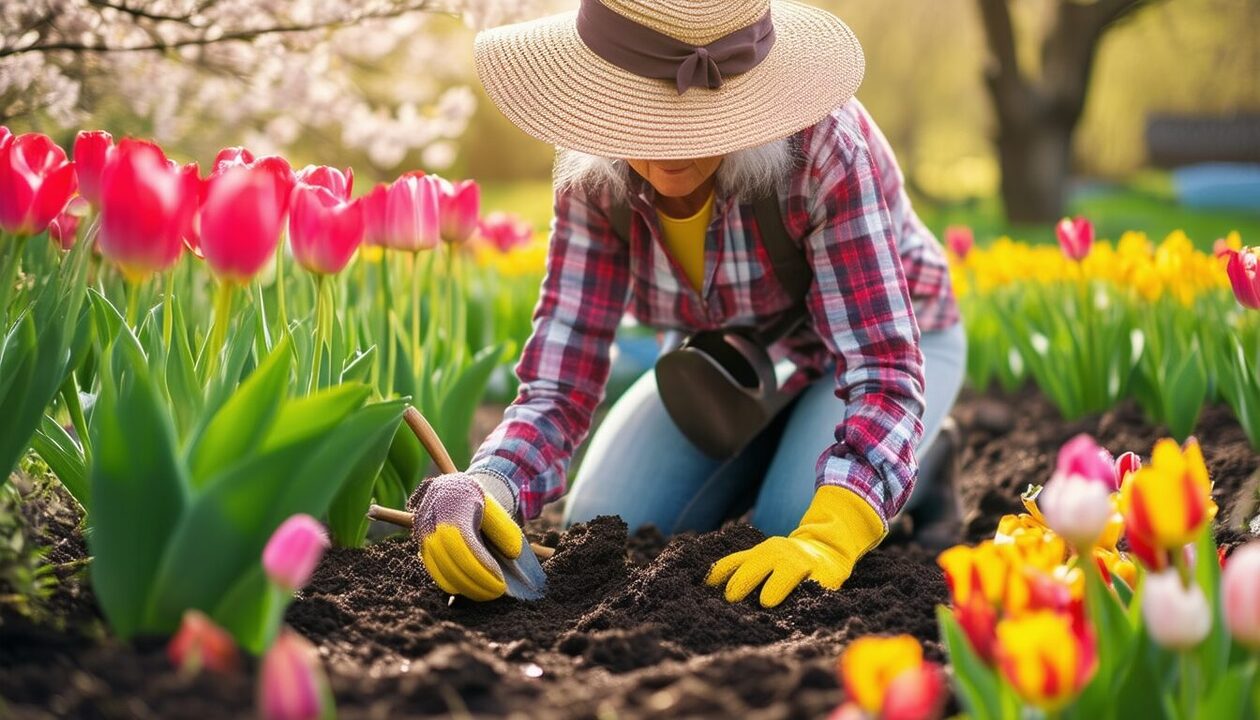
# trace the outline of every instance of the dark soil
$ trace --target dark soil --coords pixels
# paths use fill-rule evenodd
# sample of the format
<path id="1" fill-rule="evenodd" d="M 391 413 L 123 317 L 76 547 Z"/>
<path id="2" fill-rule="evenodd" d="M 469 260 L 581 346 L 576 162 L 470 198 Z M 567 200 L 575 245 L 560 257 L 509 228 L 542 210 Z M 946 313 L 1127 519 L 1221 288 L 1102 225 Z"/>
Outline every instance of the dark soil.
<path id="1" fill-rule="evenodd" d="M 751 601 L 731 606 L 701 581 L 712 561 L 760 541 L 759 532 L 738 523 L 709 534 L 665 539 L 650 529 L 627 538 L 624 523 L 608 517 L 558 534 L 553 510 L 529 528 L 532 537 L 557 549 L 544 565 L 550 578 L 548 598 L 532 604 L 506 599 L 484 604 L 450 599 L 426 578 L 411 539 L 390 539 L 364 550 L 332 550 L 289 613 L 288 623 L 318 644 L 343 718 L 405 718 L 437 715 L 572 718 L 683 716 L 759 718 L 820 718 L 839 702 L 834 660 L 848 640 L 866 633 L 911 633 L 923 641 L 929 657 L 942 658 L 932 609 L 947 598 L 944 583 L 931 554 L 904 544 L 887 544 L 862 560 L 841 593 L 806 584 L 777 609 L 765 611 Z M 52 601 L 59 622 L 31 622 L 0 611 L 0 718 L 236 718 L 252 716 L 252 667 L 239 677 L 182 679 L 168 667 L 159 640 L 122 644 L 105 635 L 85 580 L 79 574 L 61 583 Z M 1001 513 L 1019 510 L 1018 495 L 1026 484 L 1048 478 L 1058 446 L 1076 432 L 1094 432 L 1106 447 L 1148 455 L 1157 433 L 1130 407 L 1077 423 L 1062 423 L 1040 397 L 1030 394 L 1011 400 L 966 396 L 955 413 L 966 433 L 961 482 L 968 513 L 967 537 L 975 540 L 991 533 Z M 1260 463 L 1224 409 L 1207 411 L 1199 428 L 1224 519 L 1255 493 L 1241 489 Z M 63 519 L 42 525 L 43 543 L 59 542 L 57 562 L 73 562 L 85 552 L 78 531 Z M 1221 539 L 1237 543 L 1244 534 L 1221 527 Z"/>

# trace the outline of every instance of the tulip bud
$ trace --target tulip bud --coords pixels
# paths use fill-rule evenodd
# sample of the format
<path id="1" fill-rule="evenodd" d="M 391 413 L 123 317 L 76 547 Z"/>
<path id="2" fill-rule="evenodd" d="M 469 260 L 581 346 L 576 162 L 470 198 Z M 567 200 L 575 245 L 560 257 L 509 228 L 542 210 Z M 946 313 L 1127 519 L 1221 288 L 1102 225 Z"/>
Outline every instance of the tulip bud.
<path id="1" fill-rule="evenodd" d="M 475 181 L 467 180 L 453 183 L 444 179 L 438 178 L 439 206 L 441 221 L 441 236 L 444 241 L 453 244 L 464 243 L 477 228 L 480 211 L 480 189 Z"/>
<path id="2" fill-rule="evenodd" d="M 47 136 L 39 133 L 26 133 L 9 139 L 0 144 L 0 229 L 13 235 L 25 237 L 42 233 L 64 208 L 77 189 L 77 179 L 74 163 L 68 161 L 65 152 Z"/>
<path id="3" fill-rule="evenodd" d="M 352 168 L 347 168 L 344 172 L 328 166 L 309 165 L 296 173 L 296 184 L 325 188 L 341 201 L 348 201 L 352 194 L 354 177 Z"/>
<path id="4" fill-rule="evenodd" d="M 1201 451 L 1197 442 L 1191 439 L 1182 450 L 1173 440 L 1165 439 L 1156 443 L 1150 464 L 1131 474 L 1121 491 L 1119 506 L 1125 521 L 1125 532 L 1133 552 L 1151 568 L 1158 570 L 1165 566 L 1161 551 L 1179 551 L 1193 540 L 1204 526 L 1214 518 L 1217 508 L 1210 496 L 1211 486 Z"/>
<path id="5" fill-rule="evenodd" d="M 1048 711 L 1057 710 L 1072 700 L 1088 683 L 1097 665 L 1094 641 L 1085 628 L 1067 616 L 1050 611 L 1038 611 L 1002 620 L 997 627 L 999 667 L 1004 678 L 1026 702 Z"/>
<path id="6" fill-rule="evenodd" d="M 1240 644 L 1253 650 L 1260 651 L 1260 541 L 1253 541 L 1235 551 L 1230 557 L 1222 576 L 1222 600 L 1226 625 L 1232 635 Z"/>
<path id="7" fill-rule="evenodd" d="M 71 199 L 66 208 L 52 222 L 49 227 L 50 238 L 59 244 L 62 250 L 69 251 L 76 242 L 78 228 L 80 219 L 86 214 L 88 207 L 88 201 L 80 196 Z"/>
<path id="8" fill-rule="evenodd" d="M 304 637 L 286 628 L 281 633 L 263 659 L 259 675 L 257 701 L 260 713 L 264 720 L 315 720 L 323 716 L 327 684 L 321 668 L 318 652 Z"/>
<path id="9" fill-rule="evenodd" d="M 415 172 L 401 176 L 389 187 L 385 198 L 384 215 L 384 246 L 413 253 L 437 246 L 440 234 L 438 178 Z"/>
<path id="10" fill-rule="evenodd" d="M 79 193 L 94 206 L 99 207 L 101 203 L 101 177 L 106 163 L 114 148 L 112 136 L 107 131 L 80 131 L 76 137 L 74 145 L 74 157 L 79 185 Z"/>
<path id="11" fill-rule="evenodd" d="M 230 167 L 210 178 L 200 218 L 200 248 L 211 269 L 221 278 L 238 282 L 247 282 L 261 271 L 273 257 L 279 238 L 285 207 L 280 204 L 281 195 L 287 200 L 287 191 L 278 187 L 278 179 L 270 170 L 261 166 Z"/>
<path id="12" fill-rule="evenodd" d="M 1090 252 L 1094 239 L 1094 227 L 1090 221 L 1081 217 L 1073 219 L 1065 218 L 1059 222 L 1056 228 L 1056 235 L 1062 250 L 1067 257 L 1075 261 L 1083 260 Z"/>
<path id="13" fill-rule="evenodd" d="M 234 672 L 239 666 L 240 660 L 236 645 L 231 635 L 198 610 L 190 609 L 185 612 L 179 629 L 167 646 L 168 659 L 185 674 L 196 674 L 203 667 L 213 672 L 222 673 Z"/>
<path id="14" fill-rule="evenodd" d="M 1041 494 L 1039 502 L 1048 526 L 1074 547 L 1082 551 L 1096 544 L 1114 513 L 1108 488 L 1097 481 L 1085 479 L 1078 475 L 1055 475 Z"/>
<path id="15" fill-rule="evenodd" d="M 944 675 L 940 667 L 934 663 L 924 663 L 917 668 L 903 672 L 893 679 L 886 691 L 880 720 L 938 720 L 943 716 L 946 697 Z"/>
<path id="16" fill-rule="evenodd" d="M 881 713 L 892 681 L 904 673 L 919 670 L 923 666 L 922 649 L 917 639 L 907 634 L 894 637 L 864 636 L 852 642 L 841 655 L 839 662 L 839 671 L 848 699 L 856 703 L 865 711 L 873 715 Z"/>
<path id="17" fill-rule="evenodd" d="M 1260 261 L 1257 257 L 1255 248 L 1246 247 L 1238 251 L 1226 250 L 1224 254 L 1227 258 L 1226 271 L 1236 298 L 1242 306 L 1252 309 L 1260 309 Z"/>
<path id="18" fill-rule="evenodd" d="M 364 245 L 380 247 L 386 246 L 387 229 L 386 213 L 389 186 L 382 183 L 377 185 L 365 196 L 361 200 L 364 218 Z"/>
<path id="19" fill-rule="evenodd" d="M 962 226 L 951 226 L 946 229 L 945 234 L 946 245 L 949 250 L 961 260 L 965 260 L 967 256 L 973 248 L 975 242 L 974 233 L 970 227 Z"/>
<path id="20" fill-rule="evenodd" d="M 177 170 L 171 167 L 160 147 L 152 143 L 125 138 L 110 153 L 101 177 L 101 203 L 99 245 L 102 255 L 116 263 L 127 275 L 137 280 L 169 268 L 178 260 L 183 248 L 183 233 L 196 209 L 197 198 Z"/>
<path id="21" fill-rule="evenodd" d="M 1128 475 L 1139 470 L 1142 466 L 1141 458 L 1137 454 L 1130 451 L 1124 453 L 1115 460 L 1115 486 L 1117 490 L 1122 487 Z"/>
<path id="22" fill-rule="evenodd" d="M 363 213 L 359 201 L 345 202 L 324 187 L 301 184 L 294 188 L 289 221 L 289 234 L 294 257 L 309 271 L 319 274 L 335 274 L 344 269 L 363 239 L 364 229 Z"/>
<path id="23" fill-rule="evenodd" d="M 1155 642 L 1165 648 L 1182 651 L 1193 649 L 1205 639 L 1211 628 L 1212 616 L 1206 597 L 1197 584 L 1192 582 L 1187 588 L 1178 573 L 1172 569 L 1157 573 L 1149 573 L 1146 579 L 1142 604 L 1142 612 L 1147 631 Z"/>
<path id="24" fill-rule="evenodd" d="M 297 590 L 308 583 L 325 550 L 329 547 L 329 541 L 322 525 L 310 515 L 297 514 L 286 520 L 273 534 L 266 545 L 262 557 L 263 567 L 269 579 L 278 586 L 289 591 Z"/>

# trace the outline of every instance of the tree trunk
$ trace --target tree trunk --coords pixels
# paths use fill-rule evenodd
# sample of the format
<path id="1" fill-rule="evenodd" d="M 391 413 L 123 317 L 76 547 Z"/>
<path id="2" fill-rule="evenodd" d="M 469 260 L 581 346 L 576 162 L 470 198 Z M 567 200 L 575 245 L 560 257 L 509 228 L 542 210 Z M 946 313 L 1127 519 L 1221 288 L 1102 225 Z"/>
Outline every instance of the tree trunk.
<path id="1" fill-rule="evenodd" d="M 1070 171 L 1072 138 L 1075 122 L 1055 122 L 1043 117 L 1034 122 L 1018 125 L 1009 120 L 1003 122 L 997 144 L 1001 174 L 1001 189 L 1007 220 L 1013 223 L 1028 224 L 1055 222 L 1065 214 L 1066 188 Z"/>

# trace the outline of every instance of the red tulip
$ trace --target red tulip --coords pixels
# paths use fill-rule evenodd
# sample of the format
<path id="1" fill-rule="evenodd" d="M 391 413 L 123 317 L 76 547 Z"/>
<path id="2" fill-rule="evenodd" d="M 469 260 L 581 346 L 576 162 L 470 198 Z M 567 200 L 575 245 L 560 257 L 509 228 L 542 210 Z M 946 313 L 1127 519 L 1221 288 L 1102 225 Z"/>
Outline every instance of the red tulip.
<path id="1" fill-rule="evenodd" d="M 53 219 L 62 211 L 77 188 L 77 180 L 74 163 L 67 160 L 66 153 L 47 136 L 39 133 L 27 133 L 0 142 L 0 229 L 17 236 L 30 236 L 44 232 Z"/>
<path id="2" fill-rule="evenodd" d="M 962 226 L 951 226 L 946 229 L 945 234 L 946 246 L 960 259 L 965 259 L 973 248 L 975 240 L 973 231 L 970 227 Z"/>
<path id="3" fill-rule="evenodd" d="M 1118 489 L 1122 486 L 1126 477 L 1131 473 L 1141 469 L 1142 465 L 1141 458 L 1135 453 L 1130 451 L 1124 453 L 1115 460 L 1115 487 Z"/>
<path id="4" fill-rule="evenodd" d="M 13 136 L 10 130 L 6 126 L 0 125 L 0 151 L 11 141 Z"/>
<path id="5" fill-rule="evenodd" d="M 326 683 L 320 664 L 318 652 L 310 642 L 296 632 L 285 628 L 263 658 L 259 675 L 257 699 L 260 713 L 264 720 L 314 720 L 322 716 Z"/>
<path id="6" fill-rule="evenodd" d="M 70 250 L 76 242 L 78 226 L 80 219 L 87 211 L 88 201 L 80 195 L 70 200 L 67 206 L 51 223 L 49 227 L 50 237 L 59 244 L 62 250 Z"/>
<path id="7" fill-rule="evenodd" d="M 495 212 L 488 215 L 479 225 L 479 236 L 483 242 L 487 242 L 500 252 L 507 253 L 515 248 L 529 243 L 533 236 L 533 229 L 529 224 L 514 215 L 501 212 Z"/>
<path id="8" fill-rule="evenodd" d="M 79 193 L 93 205 L 99 207 L 101 202 L 101 175 L 114 146 L 112 136 L 107 132 L 99 130 L 95 131 L 80 131 L 76 137 L 74 145 L 74 156 L 79 184 Z"/>
<path id="9" fill-rule="evenodd" d="M 264 167 L 261 163 L 250 166 L 228 167 L 210 178 L 200 218 L 200 248 L 211 269 L 224 280 L 247 282 L 265 267 L 274 255 L 282 225 L 285 210 L 279 185 L 282 181 L 271 168 Z"/>
<path id="10" fill-rule="evenodd" d="M 1091 250 L 1095 234 L 1093 224 L 1088 220 L 1081 217 L 1073 219 L 1065 218 L 1059 222 L 1056 228 L 1056 234 L 1060 245 L 1065 255 L 1072 260 L 1079 261 L 1085 258 Z"/>
<path id="11" fill-rule="evenodd" d="M 180 170 L 181 176 L 186 184 L 196 195 L 195 205 L 197 210 L 189 215 L 186 223 L 181 233 L 184 243 L 195 256 L 203 258 L 200 246 L 200 210 L 205 201 L 208 189 L 208 180 L 201 178 L 198 164 L 194 161 L 183 166 Z"/>
<path id="12" fill-rule="evenodd" d="M 223 173 L 230 168 L 241 166 L 262 169 L 272 177 L 277 195 L 277 202 L 282 214 L 287 211 L 290 194 L 296 182 L 294 174 L 287 160 L 278 156 L 265 156 L 257 159 L 249 150 L 239 147 L 230 147 L 220 151 L 216 157 L 211 174 L 212 178 Z"/>
<path id="13" fill-rule="evenodd" d="M 943 716 L 946 699 L 944 674 L 938 664 L 925 662 L 917 668 L 903 672 L 894 678 L 888 686 L 880 716 L 884 720 L 936 720 Z"/>
<path id="14" fill-rule="evenodd" d="M 362 207 L 358 200 L 347 202 L 323 187 L 300 184 L 294 189 L 289 220 L 289 234 L 294 256 L 307 270 L 320 274 L 335 274 L 344 269 L 363 239 L 364 223 Z"/>
<path id="15" fill-rule="evenodd" d="M 416 172 L 404 175 L 396 180 L 387 190 L 384 205 L 384 245 L 395 249 L 413 252 L 434 248 L 439 240 L 439 179 Z"/>
<path id="16" fill-rule="evenodd" d="M 329 540 L 323 526 L 311 515 L 297 514 L 287 519 L 272 535 L 263 551 L 262 564 L 269 579 L 277 585 L 290 591 L 298 589 L 307 584 L 329 544 Z"/>
<path id="17" fill-rule="evenodd" d="M 327 190 L 340 200 L 350 200 L 352 193 L 354 176 L 352 168 L 347 167 L 344 172 L 328 166 L 308 165 L 296 174 L 296 182 L 300 185 L 305 185 L 321 187 Z"/>
<path id="18" fill-rule="evenodd" d="M 198 610 L 190 609 L 185 612 L 178 631 L 167 646 L 167 655 L 171 662 L 183 672 L 194 674 L 202 668 L 222 674 L 234 672 L 239 666 L 240 660 L 236 645 L 231 635 Z"/>
<path id="19" fill-rule="evenodd" d="M 449 243 L 456 244 L 466 242 L 477 228 L 480 211 L 480 189 L 475 181 L 467 180 L 453 183 L 439 177 L 439 206 L 441 221 L 441 238 Z"/>
<path id="20" fill-rule="evenodd" d="M 1225 256 L 1227 260 L 1226 270 L 1236 297 L 1239 303 L 1248 308 L 1255 309 L 1260 309 L 1260 267 L 1255 248 L 1246 247 L 1239 251 L 1225 250 Z"/>
<path id="21" fill-rule="evenodd" d="M 101 176 L 101 207 L 99 245 L 102 254 L 120 266 L 125 273 L 135 279 L 168 269 L 178 260 L 183 247 L 182 234 L 196 208 L 196 190 L 167 160 L 159 147 L 151 143 L 127 138 L 121 141 L 110 155 Z"/>

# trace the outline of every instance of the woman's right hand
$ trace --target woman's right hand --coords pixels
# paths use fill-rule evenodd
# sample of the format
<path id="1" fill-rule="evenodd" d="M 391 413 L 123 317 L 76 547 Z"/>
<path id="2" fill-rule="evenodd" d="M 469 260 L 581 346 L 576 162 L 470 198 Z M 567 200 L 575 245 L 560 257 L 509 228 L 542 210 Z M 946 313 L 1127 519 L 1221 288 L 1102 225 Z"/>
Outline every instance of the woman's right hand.
<path id="1" fill-rule="evenodd" d="M 407 503 L 414 516 L 413 533 L 420 545 L 420 558 L 431 577 L 446 592 L 465 596 L 478 602 L 498 598 L 506 592 L 506 584 L 502 572 L 487 547 L 487 542 L 508 559 L 515 559 L 521 554 L 525 540 L 522 530 L 507 511 L 485 491 L 477 479 L 465 473 L 451 473 L 432 478 L 421 483 Z"/>

